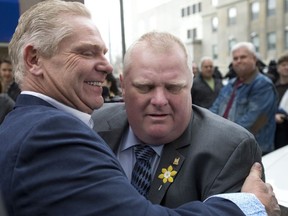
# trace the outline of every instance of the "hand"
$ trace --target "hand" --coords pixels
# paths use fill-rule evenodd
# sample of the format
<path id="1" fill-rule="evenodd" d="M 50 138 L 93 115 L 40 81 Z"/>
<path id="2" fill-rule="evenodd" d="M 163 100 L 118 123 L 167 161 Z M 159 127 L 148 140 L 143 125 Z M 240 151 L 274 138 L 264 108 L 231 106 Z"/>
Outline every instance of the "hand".
<path id="1" fill-rule="evenodd" d="M 277 113 L 275 116 L 275 120 L 277 124 L 282 124 L 284 121 L 286 117 L 285 115 L 281 113 Z"/>
<path id="2" fill-rule="evenodd" d="M 254 163 L 254 164 L 251 169 L 249 174 L 246 179 L 242 187 L 241 192 L 252 193 L 256 196 L 265 207 L 268 216 L 280 216 L 281 214 L 280 208 L 279 206 L 271 185 L 268 183 L 263 182 L 261 178 L 262 174 L 262 167 L 260 163 Z"/>

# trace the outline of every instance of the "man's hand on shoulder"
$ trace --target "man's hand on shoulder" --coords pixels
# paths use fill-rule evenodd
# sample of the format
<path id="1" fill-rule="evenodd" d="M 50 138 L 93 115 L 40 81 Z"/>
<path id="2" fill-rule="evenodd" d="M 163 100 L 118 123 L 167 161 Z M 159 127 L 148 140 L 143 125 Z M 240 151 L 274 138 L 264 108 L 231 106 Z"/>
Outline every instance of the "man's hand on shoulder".
<path id="1" fill-rule="evenodd" d="M 281 214 L 280 208 L 278 204 L 278 202 L 273 191 L 273 190 L 272 186 L 268 183 L 266 183 L 261 180 L 262 172 L 262 168 L 261 164 L 256 162 L 252 167 L 249 174 L 246 179 L 242 187 L 241 192 L 252 193 L 256 196 L 265 207 L 265 208 L 267 212 L 268 216 L 280 216 Z"/>

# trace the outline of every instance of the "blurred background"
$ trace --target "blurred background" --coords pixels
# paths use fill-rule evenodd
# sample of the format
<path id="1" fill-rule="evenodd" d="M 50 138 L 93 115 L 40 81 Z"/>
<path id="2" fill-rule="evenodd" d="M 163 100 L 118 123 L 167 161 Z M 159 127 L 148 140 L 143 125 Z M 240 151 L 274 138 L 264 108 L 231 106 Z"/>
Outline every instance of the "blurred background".
<path id="1" fill-rule="evenodd" d="M 137 38 L 144 33 L 148 31 L 155 30 L 167 31 L 172 33 L 181 38 L 185 43 L 194 61 L 198 63 L 202 56 L 212 56 L 215 64 L 223 74 L 227 73 L 230 60 L 230 49 L 236 43 L 242 41 L 250 41 L 255 45 L 260 59 L 267 65 L 271 60 L 278 58 L 284 51 L 288 51 L 288 0 L 177 0 L 102 0 L 77 0 L 88 6 L 92 13 L 94 21 L 98 26 L 109 49 L 108 57 L 115 68 L 114 74 L 117 76 L 121 71 L 121 67 L 122 59 L 127 47 Z M 7 54 L 7 46 L 11 36 L 13 34 L 19 15 L 33 5 L 42 0 L 0 0 L 0 56 Z"/>

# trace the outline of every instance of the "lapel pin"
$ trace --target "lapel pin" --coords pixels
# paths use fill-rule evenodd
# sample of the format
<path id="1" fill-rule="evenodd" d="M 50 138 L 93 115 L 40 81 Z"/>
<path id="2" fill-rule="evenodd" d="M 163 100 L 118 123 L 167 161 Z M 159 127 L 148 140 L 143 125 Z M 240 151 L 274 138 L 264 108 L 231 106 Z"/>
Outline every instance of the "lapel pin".
<path id="1" fill-rule="evenodd" d="M 180 158 L 178 157 L 179 158 L 175 158 L 173 164 L 174 165 L 179 165 L 179 162 Z"/>

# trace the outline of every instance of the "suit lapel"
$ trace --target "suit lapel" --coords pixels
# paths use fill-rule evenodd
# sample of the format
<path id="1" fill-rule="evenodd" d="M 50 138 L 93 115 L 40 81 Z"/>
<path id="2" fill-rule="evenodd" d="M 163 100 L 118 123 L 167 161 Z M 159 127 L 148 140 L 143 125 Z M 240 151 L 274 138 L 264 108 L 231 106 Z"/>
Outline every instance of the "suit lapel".
<path id="1" fill-rule="evenodd" d="M 109 131 L 102 131 L 98 132 L 98 133 L 110 147 L 116 155 L 116 151 L 117 152 L 119 146 L 122 135 L 124 132 L 123 128 L 116 128 L 118 129 L 113 129 Z M 111 135 L 112 134 L 114 135 Z"/>
<path id="2" fill-rule="evenodd" d="M 122 107 L 117 110 L 117 115 L 112 116 L 111 118 L 107 119 L 107 121 L 104 125 L 103 121 L 101 125 L 102 129 L 103 130 L 98 130 L 98 133 L 110 147 L 113 151 L 116 154 L 122 138 L 122 136 L 125 132 L 125 130 L 129 127 L 128 122 L 125 110 L 124 111 L 124 106 L 120 106 Z"/>
<path id="3" fill-rule="evenodd" d="M 162 172 L 162 168 L 166 168 L 167 170 L 170 164 L 177 173 L 174 179 L 175 179 L 181 170 L 183 163 L 184 165 L 185 156 L 179 152 L 179 148 L 184 153 L 183 149 L 188 148 L 191 143 L 191 133 L 192 121 L 191 119 L 189 126 L 181 136 L 176 140 L 164 146 L 159 164 L 158 166 L 148 194 L 148 198 L 152 203 L 159 204 L 161 203 L 167 191 L 173 182 L 171 183 L 169 182 L 163 183 L 163 179 L 157 178 Z M 129 125 L 128 124 L 127 117 L 124 109 L 118 114 L 107 120 L 106 124 L 102 124 L 101 127 L 102 130 L 98 130 L 99 135 L 106 141 L 115 153 L 116 153 L 120 143 L 122 136 Z M 184 172 L 184 170 L 181 171 Z"/>
<path id="4" fill-rule="evenodd" d="M 160 204 L 166 192 L 172 183 L 169 182 L 163 183 L 163 179 L 161 179 L 158 177 L 162 172 L 162 168 L 168 169 L 169 166 L 172 166 L 174 171 L 177 171 L 177 173 L 174 177 L 174 179 L 176 178 L 178 173 L 179 173 L 183 163 L 185 159 L 185 157 L 178 152 L 174 147 L 176 146 L 171 143 L 166 146 L 164 146 L 163 153 L 158 167 L 157 168 L 154 178 L 152 182 L 150 190 L 148 194 L 148 198 L 151 202 L 156 204 Z"/>
<path id="5" fill-rule="evenodd" d="M 192 125 L 192 120 L 191 120 L 189 125 L 183 134 L 176 140 L 170 143 L 165 145 L 163 151 L 162 150 L 162 155 L 158 166 L 153 180 L 151 186 L 150 190 L 148 194 L 148 198 L 152 203 L 157 204 L 161 204 L 162 201 L 166 193 L 169 188 L 173 183 L 168 182 L 164 183 L 163 184 L 163 179 L 160 179 L 159 176 L 162 172 L 162 168 L 168 169 L 169 166 L 172 166 L 173 170 L 177 171 L 177 174 L 172 178 L 177 178 L 177 176 L 181 171 L 184 172 L 184 170 L 181 170 L 182 166 L 184 163 L 185 159 L 185 155 L 184 155 L 179 152 L 180 148 L 182 153 L 186 151 L 182 149 L 188 148 L 191 145 L 192 135 L 191 129 Z"/>

